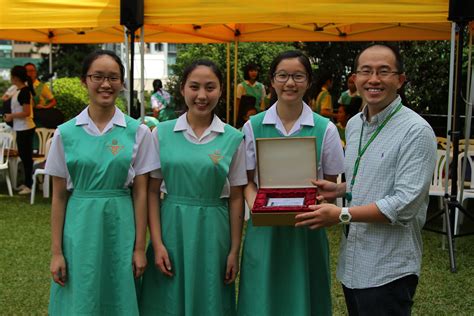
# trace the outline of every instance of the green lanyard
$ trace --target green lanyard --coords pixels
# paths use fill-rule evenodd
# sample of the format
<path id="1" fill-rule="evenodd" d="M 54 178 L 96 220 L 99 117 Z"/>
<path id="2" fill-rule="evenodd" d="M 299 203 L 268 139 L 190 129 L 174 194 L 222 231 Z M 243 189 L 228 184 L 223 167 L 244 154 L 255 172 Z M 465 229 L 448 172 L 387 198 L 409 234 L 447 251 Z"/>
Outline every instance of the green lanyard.
<path id="1" fill-rule="evenodd" d="M 388 116 L 381 124 L 370 138 L 363 148 L 361 146 L 364 128 L 364 124 L 362 124 L 360 135 L 358 151 L 358 156 L 354 164 L 353 173 L 350 185 L 350 191 L 346 193 L 345 198 L 350 202 L 352 199 L 352 191 L 358 171 L 361 158 L 364 154 L 369 146 L 378 135 L 388 122 L 402 107 L 402 103 L 399 104 Z"/>

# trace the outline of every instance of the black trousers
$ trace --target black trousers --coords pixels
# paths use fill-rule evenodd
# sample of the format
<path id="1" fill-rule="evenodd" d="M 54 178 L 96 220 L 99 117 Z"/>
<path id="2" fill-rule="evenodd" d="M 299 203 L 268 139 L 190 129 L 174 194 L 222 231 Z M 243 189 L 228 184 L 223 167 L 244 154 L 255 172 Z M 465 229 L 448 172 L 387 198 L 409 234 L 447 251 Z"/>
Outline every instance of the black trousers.
<path id="1" fill-rule="evenodd" d="M 18 153 L 22 161 L 24 168 L 24 185 L 31 188 L 32 184 L 32 177 L 33 155 L 33 140 L 35 132 L 35 128 L 21 131 L 16 131 L 16 138 L 18 150 Z"/>
<path id="2" fill-rule="evenodd" d="M 413 300 L 418 281 L 417 275 L 408 275 L 379 287 L 363 289 L 349 289 L 342 284 L 349 316 L 364 316 L 368 315 L 387 316 L 398 316 L 411 315 L 411 309 L 413 305 Z"/>

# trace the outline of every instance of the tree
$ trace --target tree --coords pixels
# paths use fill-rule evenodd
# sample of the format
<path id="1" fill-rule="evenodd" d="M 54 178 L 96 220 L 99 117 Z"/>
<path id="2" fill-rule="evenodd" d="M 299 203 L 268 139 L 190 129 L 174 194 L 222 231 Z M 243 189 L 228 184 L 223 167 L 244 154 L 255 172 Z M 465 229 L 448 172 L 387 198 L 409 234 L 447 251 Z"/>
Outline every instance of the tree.
<path id="1" fill-rule="evenodd" d="M 347 89 L 346 82 L 348 75 L 355 70 L 353 68 L 355 58 L 362 48 L 366 46 L 366 43 L 358 42 L 307 42 L 299 44 L 300 49 L 306 52 L 312 63 L 315 70 L 313 75 L 315 83 L 317 81 L 320 73 L 325 72 L 330 72 L 333 76 L 332 98 L 334 107 L 341 92 Z M 316 98 L 318 93 L 316 85 L 313 85 L 310 95 L 311 98 Z"/>
<path id="2" fill-rule="evenodd" d="M 57 73 L 57 77 L 61 78 L 66 77 L 79 77 L 81 73 L 82 63 L 85 56 L 101 47 L 99 45 L 83 44 L 59 44 L 52 47 L 53 72 Z M 47 78 L 49 73 L 49 55 L 45 54 L 42 54 L 43 61 L 41 63 L 38 68 L 38 77 Z"/>
<path id="3" fill-rule="evenodd" d="M 209 59 L 215 62 L 223 74 L 225 80 L 227 71 L 226 60 L 227 49 L 225 44 L 184 44 L 178 46 L 178 55 L 176 60 L 176 64 L 172 66 L 173 73 L 167 86 L 168 91 L 172 94 L 178 109 L 184 110 L 185 104 L 180 92 L 180 81 L 185 67 L 198 59 Z M 268 71 L 271 62 L 276 55 L 281 52 L 287 50 L 295 49 L 295 46 L 290 43 L 239 43 L 238 58 L 238 82 L 243 81 L 243 76 L 242 69 L 247 63 L 252 62 L 258 64 L 261 70 L 259 80 L 268 86 L 269 82 Z M 232 53 L 234 50 L 234 44 L 231 44 L 231 60 L 230 64 L 231 82 L 231 100 L 233 100 L 234 82 L 232 82 L 234 70 L 234 60 Z M 221 117 L 225 117 L 225 99 L 226 91 L 223 91 L 223 96 L 216 109 L 216 113 Z M 224 82 L 224 89 L 227 87 Z"/>
<path id="4" fill-rule="evenodd" d="M 447 114 L 449 75 L 449 60 L 450 56 L 449 41 L 407 41 L 405 42 L 385 42 L 386 44 L 397 47 L 400 51 L 405 65 L 405 72 L 407 76 L 407 83 L 404 90 L 408 106 L 420 113 L 441 114 Z M 371 43 L 359 42 L 325 42 L 323 43 L 301 43 L 300 47 L 309 55 L 316 67 L 316 78 L 319 69 L 329 70 L 333 73 L 334 81 L 332 92 L 333 100 L 337 100 L 340 93 L 346 89 L 345 82 L 349 73 L 354 72 L 353 66 L 355 58 L 360 51 Z M 467 61 L 467 51 L 464 58 Z"/>

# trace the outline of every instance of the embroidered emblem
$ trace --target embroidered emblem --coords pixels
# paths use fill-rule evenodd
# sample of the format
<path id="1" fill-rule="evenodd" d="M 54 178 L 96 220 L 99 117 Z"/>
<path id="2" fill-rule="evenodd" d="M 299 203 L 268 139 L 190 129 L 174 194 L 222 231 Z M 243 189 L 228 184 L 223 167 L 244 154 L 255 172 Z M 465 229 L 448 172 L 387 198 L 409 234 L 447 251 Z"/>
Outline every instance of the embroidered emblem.
<path id="1" fill-rule="evenodd" d="M 213 154 L 210 154 L 208 155 L 211 159 L 216 166 L 223 157 L 220 152 L 220 150 L 215 150 Z"/>
<path id="2" fill-rule="evenodd" d="M 119 145 L 117 140 L 115 139 L 113 139 L 111 145 L 107 145 L 107 146 L 111 152 L 114 156 L 118 154 L 124 147 L 123 145 Z"/>

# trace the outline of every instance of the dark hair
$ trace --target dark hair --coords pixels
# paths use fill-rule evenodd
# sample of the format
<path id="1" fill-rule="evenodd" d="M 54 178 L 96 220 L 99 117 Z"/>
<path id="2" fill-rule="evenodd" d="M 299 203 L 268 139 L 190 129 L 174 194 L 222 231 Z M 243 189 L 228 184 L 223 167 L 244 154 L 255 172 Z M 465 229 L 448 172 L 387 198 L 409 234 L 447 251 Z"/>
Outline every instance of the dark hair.
<path id="1" fill-rule="evenodd" d="M 243 69 L 243 76 L 245 80 L 249 80 L 250 78 L 249 73 L 251 70 L 255 70 L 259 72 L 259 66 L 254 63 L 248 63 Z M 258 74 L 257 77 L 256 79 L 258 79 Z"/>
<path id="2" fill-rule="evenodd" d="M 96 51 L 91 53 L 85 57 L 83 61 L 82 68 L 81 76 L 82 80 L 86 80 L 87 74 L 93 62 L 98 58 L 105 55 L 109 56 L 114 59 L 115 62 L 119 65 L 121 81 L 124 82 L 125 73 L 125 69 L 121 60 L 116 54 L 115 52 L 107 50 L 98 50 Z"/>
<path id="3" fill-rule="evenodd" d="M 153 86 L 153 91 L 154 93 L 163 88 L 162 81 L 159 79 L 155 79 L 152 84 Z"/>
<path id="4" fill-rule="evenodd" d="M 24 65 L 25 69 L 27 66 L 33 66 L 35 69 L 36 71 L 36 65 L 34 63 L 28 62 L 29 63 L 25 63 Z"/>
<path id="5" fill-rule="evenodd" d="M 345 104 L 344 107 L 348 119 L 352 117 L 357 114 L 362 106 L 362 103 L 363 101 L 361 97 L 353 97 L 350 102 L 349 104 Z"/>
<path id="6" fill-rule="evenodd" d="M 316 78 L 313 86 L 311 94 L 311 98 L 316 100 L 319 94 L 322 90 L 323 85 L 329 80 L 333 80 L 333 76 L 331 72 L 329 70 L 325 69 L 321 69 L 316 75 L 315 73 L 315 78 Z"/>
<path id="7" fill-rule="evenodd" d="M 184 69 L 180 84 L 180 88 L 183 89 L 190 74 L 193 71 L 199 66 L 204 66 L 209 67 L 216 76 L 218 78 L 219 84 L 222 90 L 223 84 L 223 76 L 221 72 L 217 66 L 213 61 L 205 59 L 200 59 L 193 62 Z"/>
<path id="8" fill-rule="evenodd" d="M 394 54 L 395 58 L 395 65 L 399 73 L 404 73 L 404 66 L 402 58 L 399 50 L 397 47 L 385 44 L 381 44 L 375 43 L 377 44 L 372 44 L 368 46 L 361 51 L 359 53 L 356 57 L 355 59 L 354 66 L 354 72 L 357 71 L 359 60 L 360 57 L 362 53 L 371 48 L 376 47 L 381 47 L 389 49 Z"/>
<path id="9" fill-rule="evenodd" d="M 17 65 L 16 65 L 10 70 L 11 77 L 16 77 L 22 81 L 22 82 L 26 82 L 31 94 L 34 95 L 36 94 L 34 88 L 32 80 L 27 74 L 27 72 L 25 66 Z"/>
<path id="10" fill-rule="evenodd" d="M 312 72 L 311 63 L 306 55 L 301 52 L 301 51 L 296 50 L 292 50 L 290 51 L 286 51 L 281 53 L 274 58 L 270 66 L 269 75 L 270 81 L 274 82 L 273 81 L 273 77 L 277 67 L 281 61 L 285 60 L 286 59 L 290 59 L 297 58 L 304 67 L 306 71 L 308 77 L 307 82 L 308 80 L 309 86 L 312 82 Z"/>

